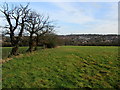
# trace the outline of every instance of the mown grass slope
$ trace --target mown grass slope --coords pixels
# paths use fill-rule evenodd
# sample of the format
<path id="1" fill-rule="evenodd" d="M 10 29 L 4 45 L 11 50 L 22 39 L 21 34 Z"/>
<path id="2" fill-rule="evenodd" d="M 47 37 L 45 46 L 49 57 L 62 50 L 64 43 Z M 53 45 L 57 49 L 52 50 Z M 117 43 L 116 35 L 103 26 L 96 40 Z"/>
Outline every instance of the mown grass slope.
<path id="1" fill-rule="evenodd" d="M 31 54 L 25 54 L 21 57 L 19 58 L 15 58 L 6 63 L 4 63 L 2 68 L 3 74 L 3 79 L 2 77 L 3 82 L 2 84 L 3 88 L 77 88 L 81 87 L 98 88 L 118 88 L 120 83 L 119 82 L 119 78 L 120 72 L 118 69 L 119 62 L 118 57 L 118 47 L 110 47 L 80 46 L 65 46 L 61 47 L 52 49 L 46 49 L 35 52 Z"/>

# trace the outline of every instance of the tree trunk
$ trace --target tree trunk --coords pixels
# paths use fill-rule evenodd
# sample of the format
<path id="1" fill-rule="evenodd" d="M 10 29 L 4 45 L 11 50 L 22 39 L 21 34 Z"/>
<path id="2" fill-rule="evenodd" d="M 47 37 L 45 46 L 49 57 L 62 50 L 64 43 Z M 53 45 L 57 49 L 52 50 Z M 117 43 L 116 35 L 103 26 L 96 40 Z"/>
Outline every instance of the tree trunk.
<path id="1" fill-rule="evenodd" d="M 16 37 L 15 38 L 14 34 L 11 34 L 10 38 L 11 38 L 12 49 L 10 55 L 19 55 L 18 52 L 19 46 L 19 42 L 21 38 L 20 36 Z"/>
<path id="2" fill-rule="evenodd" d="M 36 41 L 35 51 L 38 49 L 39 37 L 37 34 Z"/>
<path id="3" fill-rule="evenodd" d="M 28 49 L 27 52 L 32 52 L 33 50 L 33 45 L 30 44 Z"/>
<path id="4" fill-rule="evenodd" d="M 11 51 L 11 55 L 18 55 L 18 52 L 19 46 L 17 45 L 13 47 Z"/>
<path id="5" fill-rule="evenodd" d="M 16 43 L 13 31 L 10 35 L 11 42 L 12 48 L 11 53 L 10 51 L 10 56 L 13 55 L 18 55 L 18 47 L 19 49 L 18 40 Z M 9 56 L 8 55 L 8 57 L 9 57 Z"/>
<path id="6" fill-rule="evenodd" d="M 29 48 L 28 48 L 27 52 L 32 52 L 33 50 L 33 46 L 34 48 L 33 43 L 33 33 L 31 33 L 30 36 L 29 44 Z"/>

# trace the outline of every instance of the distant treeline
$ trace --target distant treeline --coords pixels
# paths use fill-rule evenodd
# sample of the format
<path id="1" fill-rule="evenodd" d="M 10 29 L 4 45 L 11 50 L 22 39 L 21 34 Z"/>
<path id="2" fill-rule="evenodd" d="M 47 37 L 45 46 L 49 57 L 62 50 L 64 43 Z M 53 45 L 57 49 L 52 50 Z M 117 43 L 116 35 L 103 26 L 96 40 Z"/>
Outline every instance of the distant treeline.
<path id="1" fill-rule="evenodd" d="M 69 45 L 84 46 L 119 46 L 119 35 L 115 34 L 101 35 L 103 34 L 81 34 L 73 35 L 75 34 L 71 35 L 63 35 L 59 36 L 60 38 L 64 40 L 64 45 Z"/>
<path id="2" fill-rule="evenodd" d="M 54 34 L 49 35 L 51 34 L 47 35 L 47 34 L 43 36 L 39 39 L 39 44 L 37 45 L 42 46 L 49 47 L 54 46 L 67 45 L 82 46 L 120 46 L 119 42 L 118 38 L 119 40 L 119 35 L 112 34 L 110 35 L 111 34 L 107 35 L 93 34 L 88 34 L 72 35 L 52 35 Z M 2 46 L 5 47 L 9 47 L 11 46 L 10 39 L 9 37 L 5 36 L 1 38 L 3 38 Z M 29 38 L 28 36 L 24 36 L 23 38 L 22 36 L 22 40 L 20 46 L 28 46 L 29 44 L 28 40 Z"/>

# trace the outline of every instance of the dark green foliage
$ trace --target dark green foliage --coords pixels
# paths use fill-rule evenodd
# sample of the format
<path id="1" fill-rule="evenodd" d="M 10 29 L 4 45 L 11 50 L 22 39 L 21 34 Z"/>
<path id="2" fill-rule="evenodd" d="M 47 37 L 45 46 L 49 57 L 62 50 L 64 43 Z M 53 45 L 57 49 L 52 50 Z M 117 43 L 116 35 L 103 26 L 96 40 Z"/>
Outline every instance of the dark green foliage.
<path id="1" fill-rule="evenodd" d="M 54 48 L 59 45 L 60 45 L 61 41 L 60 43 L 60 40 L 57 35 L 53 34 L 45 34 L 47 35 L 42 36 L 39 41 L 40 43 L 41 44 L 45 46 L 47 48 Z"/>

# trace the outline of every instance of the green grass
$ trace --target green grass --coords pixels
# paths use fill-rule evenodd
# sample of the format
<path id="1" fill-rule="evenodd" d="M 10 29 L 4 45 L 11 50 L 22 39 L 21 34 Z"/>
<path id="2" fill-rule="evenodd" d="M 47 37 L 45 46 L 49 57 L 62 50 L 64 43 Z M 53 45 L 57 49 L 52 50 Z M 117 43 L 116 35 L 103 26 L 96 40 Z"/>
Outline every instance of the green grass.
<path id="1" fill-rule="evenodd" d="M 3 47 L 2 50 L 2 57 L 3 59 L 8 58 L 8 57 L 10 54 L 10 52 L 12 48 L 10 47 Z M 20 47 L 18 52 L 21 53 L 25 53 L 28 47 Z"/>
<path id="2" fill-rule="evenodd" d="M 35 52 L 31 54 L 24 54 L 23 57 L 17 58 L 15 58 L 8 62 L 3 64 L 2 71 L 2 77 L 3 81 L 2 84 L 3 88 L 78 88 L 82 87 L 97 88 L 120 88 L 119 78 L 120 72 L 118 68 L 119 64 L 118 55 L 118 47 L 107 47 L 83 46 L 62 46 L 62 47 L 51 49 L 46 49 Z"/>
<path id="3" fill-rule="evenodd" d="M 8 57 L 10 54 L 12 48 L 10 47 L 3 47 L 2 50 L 2 59 L 4 59 L 8 58 Z M 27 49 L 29 48 L 27 47 L 19 47 L 18 53 L 21 54 L 25 54 Z M 38 49 L 41 49 L 41 47 L 38 47 Z"/>

